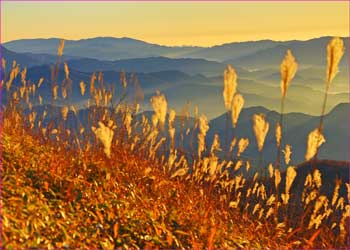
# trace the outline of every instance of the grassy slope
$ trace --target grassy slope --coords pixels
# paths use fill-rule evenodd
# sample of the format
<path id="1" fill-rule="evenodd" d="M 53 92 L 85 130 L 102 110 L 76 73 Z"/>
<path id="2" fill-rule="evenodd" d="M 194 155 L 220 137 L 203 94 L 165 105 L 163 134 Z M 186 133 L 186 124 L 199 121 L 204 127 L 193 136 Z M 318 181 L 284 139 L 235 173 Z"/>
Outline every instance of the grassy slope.
<path id="1" fill-rule="evenodd" d="M 207 191 L 186 182 L 171 179 L 163 174 L 157 162 L 150 162 L 130 155 L 121 148 L 113 148 L 115 158 L 106 159 L 101 152 L 83 153 L 67 152 L 60 146 L 39 143 L 34 137 L 5 129 L 2 142 L 3 149 L 2 214 L 3 226 L 2 230 L 3 248 L 52 247 L 68 247 L 110 248 L 114 246 L 150 248 L 158 247 L 163 248 L 186 247 L 199 248 L 246 247 L 250 248 L 287 246 L 286 237 L 277 229 L 269 229 L 267 225 L 255 223 L 227 209 L 213 196 L 207 195 Z"/>

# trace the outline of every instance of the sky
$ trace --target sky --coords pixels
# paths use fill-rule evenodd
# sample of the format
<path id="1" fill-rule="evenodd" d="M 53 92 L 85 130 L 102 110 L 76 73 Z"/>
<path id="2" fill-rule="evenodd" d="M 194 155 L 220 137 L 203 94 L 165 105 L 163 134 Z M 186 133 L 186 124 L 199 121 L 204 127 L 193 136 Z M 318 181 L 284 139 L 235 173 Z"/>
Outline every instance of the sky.
<path id="1" fill-rule="evenodd" d="M 349 2 L 214 2 L 98 2 L 1 2 L 1 42 L 27 38 L 46 38 L 55 37 L 75 40 L 100 36 L 123 37 L 129 37 L 163 45 L 179 46 L 183 45 L 204 46 L 211 46 L 231 42 L 248 41 L 265 39 L 280 40 L 305 40 L 326 35 L 335 36 L 349 36 Z"/>

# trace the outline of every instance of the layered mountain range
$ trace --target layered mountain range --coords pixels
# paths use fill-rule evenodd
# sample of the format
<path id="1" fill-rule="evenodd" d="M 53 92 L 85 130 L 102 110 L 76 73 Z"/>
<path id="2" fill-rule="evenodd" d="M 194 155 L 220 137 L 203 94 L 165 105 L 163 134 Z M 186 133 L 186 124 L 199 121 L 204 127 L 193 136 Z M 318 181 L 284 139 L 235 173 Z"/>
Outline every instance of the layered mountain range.
<path id="1" fill-rule="evenodd" d="M 250 138 L 251 144 L 246 153 L 247 157 L 256 157 L 256 147 L 251 125 L 251 118 L 254 113 L 265 113 L 273 128 L 279 116 L 280 104 L 280 77 L 279 66 L 287 49 L 291 49 L 299 65 L 299 69 L 288 91 L 285 106 L 285 119 L 284 142 L 292 145 L 294 163 L 303 161 L 305 151 L 307 134 L 317 126 L 324 94 L 326 69 L 326 46 L 331 37 L 316 38 L 306 41 L 274 41 L 268 40 L 230 43 L 211 47 L 193 47 L 189 46 L 177 47 L 163 46 L 129 38 L 98 37 L 89 39 L 66 41 L 62 60 L 69 66 L 73 89 L 69 102 L 84 110 L 88 97 L 81 97 L 79 86 L 80 80 L 88 83 L 93 72 L 102 72 L 106 85 L 115 86 L 116 96 L 120 96 L 122 89 L 120 82 L 120 71 L 126 71 L 129 84 L 128 93 L 131 97 L 133 93 L 131 81 L 132 73 L 136 74 L 145 96 L 144 110 L 151 110 L 149 99 L 158 90 L 165 94 L 168 101 L 168 107 L 173 108 L 180 113 L 187 101 L 191 103 L 191 112 L 196 104 L 200 112 L 207 115 L 211 120 L 210 125 L 211 129 L 208 135 L 208 144 L 216 132 L 223 138 L 225 128 L 224 105 L 222 96 L 223 84 L 223 72 L 227 63 L 232 64 L 238 75 L 238 90 L 245 98 L 245 108 L 241 114 L 237 130 L 237 136 Z M 325 122 L 325 135 L 327 142 L 320 150 L 320 157 L 335 160 L 350 160 L 349 149 L 350 134 L 349 123 L 349 51 L 347 48 L 339 68 L 339 73 L 332 84 L 327 104 Z M 7 42 L 1 45 L 2 56 L 7 62 L 6 68 L 1 70 L 2 78 L 9 72 L 13 60 L 27 68 L 27 79 L 37 83 L 42 76 L 45 80 L 37 92 L 46 99 L 46 103 L 50 103 L 51 89 L 50 67 L 56 63 L 59 39 L 51 39 L 29 39 Z M 274 134 L 272 128 L 267 137 L 264 155 L 266 161 L 273 161 L 275 156 Z M 62 64 L 58 76 L 59 83 L 65 78 Z M 13 84 L 14 89 L 21 84 L 19 77 Z M 3 102 L 6 102 L 7 95 L 5 89 L 2 94 Z M 349 39 L 344 37 L 345 47 L 349 48 Z M 55 105 L 64 105 L 62 99 Z"/>

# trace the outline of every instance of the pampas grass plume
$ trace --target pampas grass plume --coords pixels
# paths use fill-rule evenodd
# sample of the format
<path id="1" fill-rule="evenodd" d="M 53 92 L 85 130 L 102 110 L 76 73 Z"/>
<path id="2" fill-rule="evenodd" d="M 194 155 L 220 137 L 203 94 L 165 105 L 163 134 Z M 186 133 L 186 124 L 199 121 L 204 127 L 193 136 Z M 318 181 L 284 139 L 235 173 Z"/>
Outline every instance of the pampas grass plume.
<path id="1" fill-rule="evenodd" d="M 335 37 L 328 43 L 327 48 L 327 83 L 329 86 L 331 82 L 339 71 L 338 65 L 345 51 L 343 40 L 338 37 Z"/>
<path id="2" fill-rule="evenodd" d="M 236 92 L 237 84 L 237 75 L 233 67 L 232 67 L 229 63 L 224 71 L 224 85 L 223 96 L 226 110 L 228 111 L 231 110 L 232 106 L 232 101 L 233 97 Z"/>
<path id="3" fill-rule="evenodd" d="M 232 111 L 231 109 L 232 115 L 231 113 L 232 123 L 233 127 L 236 127 L 239 116 L 242 109 L 244 105 L 244 99 L 242 95 L 238 93 L 236 93 L 233 98 L 232 103 Z"/>
<path id="4" fill-rule="evenodd" d="M 307 150 L 305 156 L 305 158 L 307 161 L 311 159 L 316 153 L 319 147 L 326 141 L 323 135 L 320 131 L 319 128 L 317 128 L 315 129 L 309 133 L 307 143 Z"/>
<path id="5" fill-rule="evenodd" d="M 286 96 L 287 90 L 289 86 L 291 81 L 294 77 L 298 68 L 298 64 L 296 62 L 291 50 L 287 50 L 287 52 L 280 66 L 281 80 L 281 91 L 283 99 Z"/>
<path id="6" fill-rule="evenodd" d="M 262 151 L 267 133 L 269 129 L 269 123 L 265 120 L 265 116 L 262 114 L 254 114 L 253 117 L 253 128 L 254 132 L 257 142 L 259 151 Z"/>

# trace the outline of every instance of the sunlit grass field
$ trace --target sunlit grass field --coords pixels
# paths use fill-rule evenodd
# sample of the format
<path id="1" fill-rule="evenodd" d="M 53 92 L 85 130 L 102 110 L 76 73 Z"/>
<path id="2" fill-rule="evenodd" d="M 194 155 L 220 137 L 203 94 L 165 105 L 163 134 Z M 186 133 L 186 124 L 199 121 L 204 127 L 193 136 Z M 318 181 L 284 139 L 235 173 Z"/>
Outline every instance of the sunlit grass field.
<path id="1" fill-rule="evenodd" d="M 166 96 L 157 91 L 150 101 L 154 112 L 150 118 L 143 112 L 144 95 L 136 77 L 128 80 L 123 72 L 119 78 L 124 91 L 116 96 L 114 88 L 103 81 L 103 73 L 92 74 L 90 83 L 71 81 L 68 65 L 61 60 L 64 49 L 64 40 L 59 44 L 57 64 L 51 68 L 50 97 L 41 96 L 36 92 L 43 84 L 44 78 L 35 83 L 26 78 L 27 68 L 2 58 L 3 79 L 0 86 L 7 96 L 2 111 L 2 196 L 1 200 L 2 246 L 7 249 L 39 248 L 138 249 L 172 249 L 176 248 L 211 249 L 345 249 L 349 248 L 350 185 L 339 176 L 326 185 L 320 169 L 321 161 L 317 160 L 318 148 L 328 141 L 323 134 L 323 120 L 329 90 L 338 71 L 338 64 L 345 51 L 342 39 L 333 38 L 329 43 L 325 52 L 327 60 L 324 100 L 320 100 L 320 123 L 305 139 L 306 150 L 305 156 L 308 172 L 301 175 L 301 166 L 289 166 L 293 148 L 283 140 L 284 102 L 298 69 L 297 60 L 289 49 L 280 65 L 281 81 L 281 106 L 279 123 L 270 125 L 263 114 L 255 114 L 252 118 L 252 127 L 261 158 L 254 161 L 241 157 L 251 142 L 246 138 L 241 138 L 236 126 L 244 103 L 244 96 L 237 91 L 238 79 L 235 69 L 230 65 L 224 70 L 223 95 L 223 107 L 226 111 L 226 134 L 224 140 L 217 135 L 211 143 L 205 139 L 211 125 L 206 116 L 196 108 L 192 114 L 188 108 L 178 115 L 167 103 Z M 262 152 L 268 130 L 274 130 L 276 142 L 276 162 L 264 165 Z M 82 121 L 78 109 L 71 104 L 72 87 L 79 84 L 81 96 L 90 96 L 87 105 L 87 121 Z M 65 78 L 61 83 L 57 81 L 60 67 L 64 68 Z M 67 122 L 72 115 L 78 122 L 74 129 Z M 132 99 L 126 89 L 129 84 L 133 85 Z M 281 169 L 282 164 L 287 166 L 285 171 Z M 37 108 L 44 103 L 42 111 Z"/>

